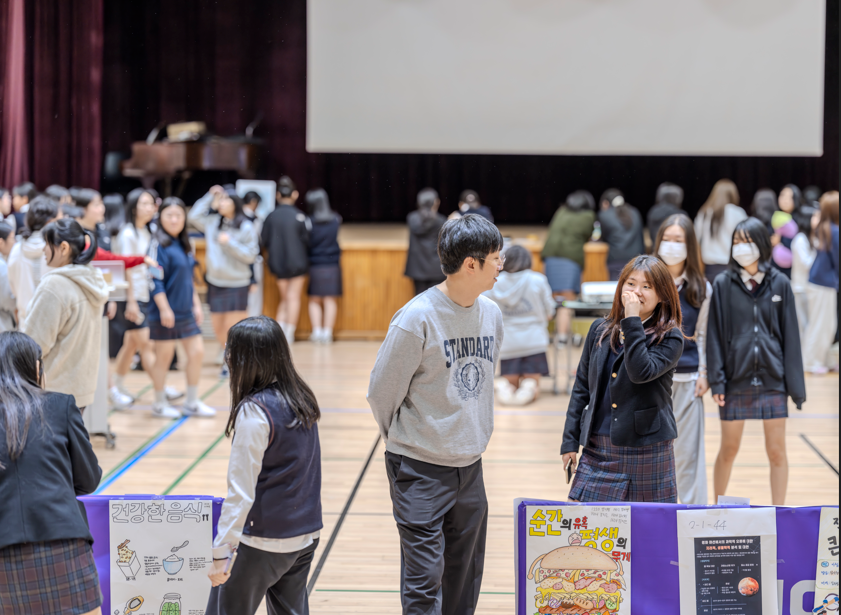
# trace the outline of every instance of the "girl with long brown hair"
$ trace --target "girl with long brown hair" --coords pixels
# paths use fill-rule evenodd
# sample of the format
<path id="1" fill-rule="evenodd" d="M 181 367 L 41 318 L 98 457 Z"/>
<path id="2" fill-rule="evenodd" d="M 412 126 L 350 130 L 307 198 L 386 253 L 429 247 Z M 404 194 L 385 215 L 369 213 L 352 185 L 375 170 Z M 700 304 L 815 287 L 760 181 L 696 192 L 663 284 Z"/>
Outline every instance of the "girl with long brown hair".
<path id="1" fill-rule="evenodd" d="M 700 209 L 695 221 L 695 232 L 701 248 L 701 255 L 707 279 L 712 283 L 716 276 L 726 270 L 729 264 L 732 235 L 736 225 L 748 217 L 746 212 L 739 205 L 739 193 L 735 184 L 730 179 L 720 179 L 714 186 L 709 196 Z"/>
<path id="2" fill-rule="evenodd" d="M 839 194 L 836 190 L 822 194 L 820 201 L 819 219 L 815 231 L 817 243 L 817 252 L 811 268 L 807 286 L 808 318 L 804 348 L 804 363 L 806 371 L 816 374 L 826 374 L 830 367 L 837 370 L 837 365 L 829 365 L 829 350 L 833 341 L 833 332 L 837 327 L 837 296 L 839 284 Z"/>
<path id="3" fill-rule="evenodd" d="M 702 396 L 709 388 L 706 367 L 705 340 L 712 287 L 705 278 L 698 245 L 691 219 L 684 214 L 675 214 L 665 220 L 656 235 L 654 252 L 666 265 L 675 284 L 680 302 L 682 319 L 682 330 L 685 336 L 684 349 L 673 377 L 672 400 L 678 435 L 674 446 L 678 493 L 681 503 L 707 505 L 707 485 L 704 440 L 704 410 Z"/>
<path id="4" fill-rule="evenodd" d="M 668 269 L 656 256 L 643 255 L 631 260 L 621 273 L 610 315 L 592 324 L 585 343 L 568 409 L 561 451 L 565 466 L 575 467 L 579 446 L 585 447 L 569 496 L 572 501 L 620 501 L 677 502 L 673 440 L 678 436 L 672 406 L 672 373 L 678 364 L 683 350 L 682 318 L 678 293 Z"/>

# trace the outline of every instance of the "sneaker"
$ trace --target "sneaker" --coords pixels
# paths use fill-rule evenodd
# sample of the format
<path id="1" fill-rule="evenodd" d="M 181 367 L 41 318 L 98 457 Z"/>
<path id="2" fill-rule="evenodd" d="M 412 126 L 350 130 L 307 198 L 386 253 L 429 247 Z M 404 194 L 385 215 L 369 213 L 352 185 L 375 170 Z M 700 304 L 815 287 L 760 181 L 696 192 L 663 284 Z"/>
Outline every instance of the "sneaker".
<path id="1" fill-rule="evenodd" d="M 220 371 L 220 379 L 226 379 L 230 377 L 230 374 L 228 369 L 227 366 L 223 364 L 223 365 Z"/>
<path id="2" fill-rule="evenodd" d="M 179 391 L 173 387 L 167 385 L 164 390 L 167 400 L 172 401 L 180 398 L 184 396 L 184 393 Z"/>
<path id="3" fill-rule="evenodd" d="M 123 385 L 116 385 L 111 388 L 116 388 L 118 392 L 125 396 L 130 398 L 133 404 L 136 400 L 136 397 Z"/>
<path id="4" fill-rule="evenodd" d="M 135 400 L 129 395 L 124 395 L 115 385 L 109 391 L 109 399 L 114 408 L 118 410 L 126 410 Z"/>
<path id="5" fill-rule="evenodd" d="M 182 407 L 184 416 L 210 417 L 215 416 L 216 410 L 203 403 L 203 402 L 199 400 L 193 405 L 189 406 L 185 403 Z"/>
<path id="6" fill-rule="evenodd" d="M 163 418 L 174 419 L 179 418 L 183 415 L 179 410 L 171 406 L 162 404 L 155 403 L 153 405 L 152 412 L 153 416 Z"/>
<path id="7" fill-rule="evenodd" d="M 321 343 L 323 340 L 322 336 L 320 332 L 314 332 L 309 336 L 309 341 L 313 343 Z"/>

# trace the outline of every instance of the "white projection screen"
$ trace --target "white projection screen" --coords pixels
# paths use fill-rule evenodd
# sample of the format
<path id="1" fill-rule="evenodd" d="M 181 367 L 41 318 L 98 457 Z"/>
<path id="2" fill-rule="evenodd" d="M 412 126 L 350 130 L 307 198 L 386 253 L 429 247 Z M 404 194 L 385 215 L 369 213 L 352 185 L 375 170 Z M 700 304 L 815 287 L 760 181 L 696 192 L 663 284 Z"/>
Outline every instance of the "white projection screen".
<path id="1" fill-rule="evenodd" d="M 825 0 L 308 0 L 307 149 L 312 152 L 653 155 L 778 155 L 819 156 L 822 152 L 825 22 Z"/>

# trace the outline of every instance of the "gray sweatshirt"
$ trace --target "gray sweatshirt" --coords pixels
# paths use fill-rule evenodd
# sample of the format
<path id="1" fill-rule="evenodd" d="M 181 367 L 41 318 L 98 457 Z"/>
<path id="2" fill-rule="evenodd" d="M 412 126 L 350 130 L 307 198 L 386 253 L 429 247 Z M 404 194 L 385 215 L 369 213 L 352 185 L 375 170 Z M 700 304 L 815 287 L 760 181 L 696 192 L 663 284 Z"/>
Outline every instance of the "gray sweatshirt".
<path id="1" fill-rule="evenodd" d="M 259 253 L 258 236 L 250 219 L 243 220 L 238 229 L 233 227 L 230 222 L 217 213 L 210 210 L 213 198 L 212 194 L 208 193 L 195 202 L 188 215 L 188 220 L 192 226 L 205 234 L 206 246 L 206 278 L 209 283 L 217 287 L 232 288 L 249 286 L 252 274 L 251 267 Z M 224 245 L 219 242 L 219 234 L 225 232 L 230 239 Z"/>
<path id="2" fill-rule="evenodd" d="M 465 467 L 477 461 L 486 448 L 493 430 L 494 371 L 503 337 L 502 315 L 496 303 L 481 295 L 469 309 L 459 306 L 435 287 L 414 298 L 394 315 L 372 371 L 367 398 L 386 444 L 387 451 L 436 465 L 456 467 Z"/>

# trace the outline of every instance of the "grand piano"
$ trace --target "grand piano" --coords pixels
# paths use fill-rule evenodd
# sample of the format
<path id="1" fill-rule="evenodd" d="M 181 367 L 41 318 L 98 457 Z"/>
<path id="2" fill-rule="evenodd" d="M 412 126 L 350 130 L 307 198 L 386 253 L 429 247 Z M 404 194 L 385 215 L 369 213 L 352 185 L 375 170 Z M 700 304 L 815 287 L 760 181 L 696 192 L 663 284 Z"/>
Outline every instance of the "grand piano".
<path id="1" fill-rule="evenodd" d="M 122 174 L 127 177 L 139 178 L 144 187 L 150 188 L 158 180 L 165 180 L 165 195 L 172 195 L 172 179 L 177 177 L 181 178 L 181 191 L 184 183 L 194 171 L 206 170 L 219 171 L 235 171 L 242 177 L 252 179 L 256 177 L 261 147 L 261 140 L 241 137 L 237 138 L 210 137 L 203 140 L 175 142 L 163 141 L 150 143 L 145 141 L 132 143 L 132 157 L 120 164 Z"/>

